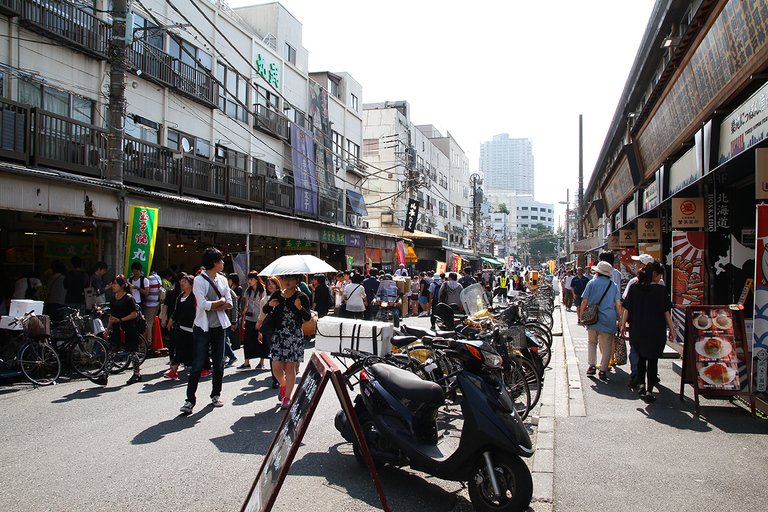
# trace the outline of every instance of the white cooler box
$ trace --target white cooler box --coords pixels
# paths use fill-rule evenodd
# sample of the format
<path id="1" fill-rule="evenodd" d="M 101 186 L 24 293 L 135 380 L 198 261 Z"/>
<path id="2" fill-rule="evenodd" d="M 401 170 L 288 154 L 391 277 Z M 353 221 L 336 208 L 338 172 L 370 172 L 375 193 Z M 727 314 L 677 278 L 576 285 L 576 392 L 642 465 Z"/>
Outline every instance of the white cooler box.
<path id="1" fill-rule="evenodd" d="M 44 302 L 24 299 L 12 299 L 10 304 L 8 316 L 0 317 L 0 329 L 21 330 L 21 326 L 17 324 L 11 327 L 10 324 L 17 318 L 22 316 L 29 311 L 34 311 L 35 315 L 39 316 L 43 315 Z"/>
<path id="2" fill-rule="evenodd" d="M 389 323 L 356 320 L 352 319 L 326 316 L 318 320 L 315 341 L 315 349 L 327 352 L 341 352 L 345 347 L 381 356 L 390 352 L 393 333 L 393 325 Z"/>

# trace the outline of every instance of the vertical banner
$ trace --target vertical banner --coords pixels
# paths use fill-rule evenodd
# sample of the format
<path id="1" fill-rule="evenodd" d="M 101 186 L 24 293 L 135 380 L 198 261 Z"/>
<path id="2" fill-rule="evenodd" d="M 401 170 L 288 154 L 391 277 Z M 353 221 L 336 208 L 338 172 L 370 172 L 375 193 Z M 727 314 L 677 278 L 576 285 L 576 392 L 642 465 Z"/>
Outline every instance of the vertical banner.
<path id="1" fill-rule="evenodd" d="M 436 268 L 435 272 L 438 274 L 446 272 L 446 268 L 447 268 L 446 262 L 442 262 L 438 261 L 436 263 Z"/>
<path id="2" fill-rule="evenodd" d="M 315 161 L 315 149 L 313 135 L 306 130 L 292 123 L 291 129 L 292 162 L 294 178 L 294 185 L 295 210 L 308 214 L 317 215 L 318 211 L 318 188 Z"/>
<path id="3" fill-rule="evenodd" d="M 676 329 L 676 342 L 684 343 L 685 306 L 705 304 L 706 283 L 704 279 L 708 275 L 705 266 L 706 233 L 701 231 L 673 231 L 672 238 L 672 256 L 673 256 L 671 281 L 668 285 L 672 291 L 672 301 L 673 307 L 672 314 Z"/>
<path id="4" fill-rule="evenodd" d="M 757 206 L 756 224 L 755 265 L 754 292 L 754 311 L 752 349 L 752 379 L 754 393 L 756 397 L 768 402 L 768 251 L 768 205 L 762 204 Z"/>
<path id="5" fill-rule="evenodd" d="M 144 274 L 149 275 L 153 258 L 157 227 L 158 209 L 132 205 L 129 211 L 129 222 L 126 241 L 125 275 L 130 275 L 130 271 L 131 265 L 135 262 L 141 263 Z"/>
<path id="6" fill-rule="evenodd" d="M 397 261 L 398 265 L 401 264 L 405 264 L 406 262 L 405 251 L 404 241 L 400 241 L 396 243 Z"/>
<path id="7" fill-rule="evenodd" d="M 354 261 L 354 257 L 352 256 L 346 256 L 347 268 L 347 270 L 352 270 Z"/>
<path id="8" fill-rule="evenodd" d="M 404 228 L 404 231 L 410 232 L 414 232 L 418 218 L 419 206 L 419 202 L 414 199 L 409 199 L 408 204 Z"/>
<path id="9" fill-rule="evenodd" d="M 237 253 L 232 256 L 233 269 L 238 276 L 241 283 L 247 283 L 247 274 L 246 267 L 247 269 L 246 256 L 247 256 L 245 252 L 241 253 Z"/>

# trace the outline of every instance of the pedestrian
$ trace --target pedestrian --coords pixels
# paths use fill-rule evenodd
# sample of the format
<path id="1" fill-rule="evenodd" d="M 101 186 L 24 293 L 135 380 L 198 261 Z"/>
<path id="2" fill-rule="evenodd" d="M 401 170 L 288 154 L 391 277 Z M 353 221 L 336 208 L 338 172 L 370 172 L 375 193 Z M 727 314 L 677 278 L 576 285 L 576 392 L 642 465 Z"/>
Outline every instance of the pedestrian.
<path id="1" fill-rule="evenodd" d="M 508 278 L 503 270 L 499 272 L 499 275 L 497 281 L 497 291 L 496 295 L 499 295 L 500 301 L 506 304 L 507 303 L 508 295 L 509 278 Z"/>
<path id="2" fill-rule="evenodd" d="M 445 279 L 445 273 L 441 273 L 437 275 L 433 275 L 433 278 L 429 288 L 429 300 L 432 310 L 438 302 L 439 294 L 440 289 Z"/>
<path id="3" fill-rule="evenodd" d="M 395 276 L 401 276 L 406 277 L 408 276 L 408 272 L 403 263 L 399 263 L 399 267 L 395 272 Z"/>
<path id="4" fill-rule="evenodd" d="M 148 292 L 142 299 L 144 303 L 143 311 L 147 327 L 145 335 L 147 342 L 148 348 L 152 348 L 153 345 L 155 320 L 159 312 L 161 301 L 161 295 L 165 293 L 162 288 L 162 279 L 153 268 L 146 280 L 148 286 L 144 289 Z"/>
<path id="5" fill-rule="evenodd" d="M 227 359 L 224 366 L 229 367 L 233 366 L 238 359 L 233 351 L 240 348 L 240 317 L 241 313 L 239 307 L 239 299 L 229 283 L 228 292 L 233 306 L 229 309 L 226 312 L 231 324 L 226 330 L 225 343 L 225 358 Z M 227 281 L 231 284 L 231 279 Z"/>
<path id="6" fill-rule="evenodd" d="M 377 277 L 379 274 L 377 268 L 371 268 L 369 272 L 369 276 L 363 280 L 362 285 L 366 294 L 366 308 L 364 316 L 364 320 L 370 320 L 372 315 L 372 309 L 373 299 L 379 287 L 380 283 L 379 279 Z"/>
<path id="7" fill-rule="evenodd" d="M 251 370 L 250 359 L 260 358 L 259 364 L 255 365 L 256 369 L 264 369 L 264 359 L 269 357 L 269 350 L 268 337 L 261 334 L 259 330 L 262 313 L 262 305 L 272 293 L 280 287 L 274 282 L 274 278 L 269 278 L 268 283 L 272 285 L 271 290 L 266 288 L 255 270 L 248 273 L 248 287 L 243 294 L 244 304 L 244 313 L 242 323 L 244 331 L 243 343 L 244 363 L 236 368 L 240 370 Z"/>
<path id="8" fill-rule="evenodd" d="M 621 317 L 622 309 L 619 291 L 611 279 L 611 271 L 613 267 L 607 261 L 601 261 L 593 269 L 597 276 L 587 283 L 583 293 L 579 313 L 579 319 L 588 305 L 599 305 L 598 322 L 587 326 L 588 334 L 588 368 L 586 373 L 589 377 L 596 374 L 596 356 L 598 343 L 601 351 L 601 362 L 598 375 L 599 379 L 606 380 L 613 349 L 613 338 L 617 331 L 617 320 Z"/>
<path id="9" fill-rule="evenodd" d="M 268 314 L 272 312 L 275 317 L 276 327 L 272 335 L 270 355 L 274 372 L 280 384 L 279 400 L 281 399 L 281 409 L 286 409 L 290 407 L 292 393 L 296 377 L 296 365 L 304 361 L 304 335 L 302 329 L 302 323 L 311 319 L 310 301 L 309 297 L 298 289 L 299 279 L 297 275 L 284 275 L 279 278 L 281 289 L 272 294 L 263 310 Z"/>
<path id="10" fill-rule="evenodd" d="M 574 295 L 572 285 L 573 278 L 574 278 L 572 270 L 568 269 L 565 274 L 561 281 L 563 286 L 563 297 L 564 305 L 569 312 L 574 302 Z"/>
<path id="11" fill-rule="evenodd" d="M 176 342 L 174 329 L 169 326 L 169 322 L 174 312 L 178 298 L 181 293 L 181 288 L 177 281 L 178 277 L 169 267 L 160 274 L 163 281 L 163 285 L 162 289 L 166 291 L 162 299 L 159 316 L 161 329 L 164 333 L 164 346 L 168 349 L 169 355 L 169 364 L 173 364 L 175 353 Z"/>
<path id="12" fill-rule="evenodd" d="M 36 299 L 38 292 L 42 287 L 42 282 L 37 276 L 35 272 L 27 272 L 25 276 L 19 279 L 15 282 L 12 297 L 14 299 L 25 299 L 32 300 Z"/>
<path id="13" fill-rule="evenodd" d="M 196 315 L 195 300 L 193 293 L 194 277 L 182 272 L 177 282 L 178 293 L 168 294 L 166 298 L 175 297 L 175 303 L 171 309 L 170 317 L 167 321 L 167 326 L 174 339 L 174 351 L 171 363 L 171 367 L 163 376 L 173 380 L 178 380 L 178 370 L 181 364 L 191 368 L 193 362 L 194 330 L 194 323 Z"/>
<path id="14" fill-rule="evenodd" d="M 213 376 L 212 383 L 211 402 L 214 407 L 220 407 L 224 405 L 220 398 L 222 389 L 225 331 L 231 324 L 226 312 L 232 305 L 226 278 L 218 273 L 223 270 L 223 255 L 217 248 L 206 248 L 202 256 L 203 271 L 194 278 L 193 291 L 196 303 L 196 314 L 193 331 L 193 362 L 187 387 L 187 399 L 180 411 L 190 415 L 196 403 L 196 391 L 203 368 L 210 352 L 213 364 L 212 369 Z"/>
<path id="15" fill-rule="evenodd" d="M 630 288 L 638 282 L 637 274 L 647 265 L 655 261 L 651 255 L 647 254 L 642 254 L 638 256 L 630 256 L 635 262 L 635 277 L 629 280 L 622 295 L 622 299 L 626 301 Z M 638 382 L 637 377 L 638 355 L 630 340 L 630 347 L 628 357 L 630 365 L 630 387 L 634 388 Z M 659 282 L 663 287 L 665 285 L 663 277 Z M 623 323 L 622 327 L 626 325 Z"/>
<path id="16" fill-rule="evenodd" d="M 312 308 L 310 309 L 317 312 L 318 318 L 321 318 L 327 315 L 329 311 L 333 306 L 333 300 L 330 289 L 328 288 L 325 275 L 321 274 L 317 274 L 313 276 Z"/>
<path id="17" fill-rule="evenodd" d="M 132 275 L 130 279 L 130 284 L 131 292 L 135 302 L 144 310 L 145 304 L 145 298 L 149 291 L 148 288 L 148 279 L 142 276 L 143 267 L 140 262 L 136 261 L 131 266 Z"/>
<path id="18" fill-rule="evenodd" d="M 455 305 L 454 310 L 458 309 L 460 311 L 464 310 L 461 304 L 460 295 L 463 289 L 462 285 L 458 282 L 458 276 L 454 271 L 448 274 L 448 279 L 444 285 L 442 285 L 439 294 L 439 302 L 447 303 L 450 307 Z"/>
<path id="19" fill-rule="evenodd" d="M 599 261 L 607 261 L 612 267 L 611 279 L 617 287 L 621 294 L 622 288 L 622 275 L 620 271 L 615 268 L 615 254 L 611 251 L 602 251 L 598 257 Z"/>
<path id="20" fill-rule="evenodd" d="M 420 317 L 428 316 L 431 311 L 431 306 L 429 300 L 429 289 L 431 282 L 429 278 L 427 273 L 422 271 L 420 274 L 420 293 L 418 299 L 419 306 L 421 310 L 419 314 Z"/>
<path id="21" fill-rule="evenodd" d="M 82 259 L 78 256 L 74 256 L 69 260 L 72 266 L 72 270 L 66 273 L 63 284 L 66 291 L 65 304 L 84 313 L 85 305 L 85 298 L 84 291 L 89 285 L 89 278 L 86 272 L 81 269 L 82 265 Z"/>
<path id="22" fill-rule="evenodd" d="M 358 274 L 354 274 L 351 279 L 351 282 L 344 288 L 343 303 L 348 318 L 363 319 L 367 304 L 368 305 L 366 293 L 363 283 L 362 275 Z"/>
<path id="23" fill-rule="evenodd" d="M 110 303 L 110 316 L 106 328 L 107 338 L 111 348 L 119 347 L 128 353 L 133 367 L 133 374 L 125 384 L 129 385 L 142 380 L 140 369 L 140 360 L 137 352 L 140 334 L 137 324 L 137 306 L 131 294 L 128 282 L 123 275 L 118 275 L 112 281 L 111 288 L 114 295 Z M 108 384 L 109 372 L 112 366 L 112 355 L 114 351 L 110 349 L 107 353 L 104 369 L 100 375 L 92 379 L 94 383 L 104 386 Z"/>
<path id="24" fill-rule="evenodd" d="M 64 286 L 65 273 L 67 272 L 66 267 L 60 260 L 56 259 L 51 262 L 52 273 L 46 281 L 46 298 L 45 311 L 52 321 L 60 320 L 58 311 L 64 307 L 66 296 L 66 290 Z"/>
<path id="25" fill-rule="evenodd" d="M 578 322 L 581 323 L 581 315 L 579 313 L 582 301 L 582 295 L 590 278 L 585 275 L 583 267 L 579 266 L 576 271 L 576 276 L 572 279 L 571 284 L 574 297 L 574 303 L 576 307 L 578 315 Z"/>
<path id="26" fill-rule="evenodd" d="M 460 285 L 464 288 L 466 288 L 477 281 L 472 277 L 471 273 L 471 269 L 465 268 L 461 270 L 462 277 L 458 281 Z"/>
<path id="27" fill-rule="evenodd" d="M 343 291 L 346 284 L 345 278 L 343 272 L 339 271 L 335 277 L 335 281 L 332 286 L 332 291 L 334 302 L 334 315 L 340 316 L 344 316 L 342 313 L 343 295 Z"/>
<path id="28" fill-rule="evenodd" d="M 419 312 L 418 313 L 419 302 L 420 280 L 420 274 L 416 274 L 412 280 L 410 290 L 408 297 L 410 312 L 412 316 L 417 316 Z"/>
<path id="29" fill-rule="evenodd" d="M 261 332 L 261 326 L 266 316 L 265 308 L 272 294 L 281 290 L 280 281 L 275 277 L 268 277 L 264 283 L 265 292 L 260 302 L 260 307 L 261 313 L 255 327 L 259 335 L 258 339 L 260 343 L 259 349 L 259 355 L 253 357 L 262 357 L 260 366 L 263 366 L 264 357 L 270 357 L 272 334 L 267 335 Z M 274 367 L 270 364 L 272 379 L 272 389 L 277 389 L 281 386 L 276 375 Z"/>
<path id="30" fill-rule="evenodd" d="M 649 402 L 655 400 L 653 389 L 660 381 L 658 375 L 658 359 L 662 357 L 667 338 L 674 341 L 675 331 L 670 312 L 672 306 L 666 287 L 660 283 L 663 275 L 663 269 L 660 263 L 653 261 L 638 272 L 638 280 L 630 289 L 624 303 L 624 311 L 622 317 L 622 333 L 626 335 L 626 322 L 629 323 L 630 346 L 637 354 L 637 373 L 635 378 L 630 378 L 629 386 L 633 388 L 640 383 L 639 396 Z M 668 336 L 665 328 L 669 327 Z"/>
<path id="31" fill-rule="evenodd" d="M 106 292 L 104 284 L 102 280 L 104 275 L 105 275 L 108 267 L 104 261 L 97 262 L 89 281 L 89 286 L 94 289 L 96 296 L 104 296 Z"/>

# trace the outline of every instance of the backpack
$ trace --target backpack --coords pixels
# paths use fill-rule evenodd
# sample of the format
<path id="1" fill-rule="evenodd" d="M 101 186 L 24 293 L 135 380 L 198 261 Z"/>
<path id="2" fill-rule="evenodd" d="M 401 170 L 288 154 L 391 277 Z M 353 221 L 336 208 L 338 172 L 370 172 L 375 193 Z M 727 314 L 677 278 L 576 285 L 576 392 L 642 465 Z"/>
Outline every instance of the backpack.
<path id="1" fill-rule="evenodd" d="M 147 327 L 147 323 L 140 305 L 141 304 L 134 301 L 136 313 L 137 313 L 136 322 L 137 329 L 139 333 L 144 333 Z"/>

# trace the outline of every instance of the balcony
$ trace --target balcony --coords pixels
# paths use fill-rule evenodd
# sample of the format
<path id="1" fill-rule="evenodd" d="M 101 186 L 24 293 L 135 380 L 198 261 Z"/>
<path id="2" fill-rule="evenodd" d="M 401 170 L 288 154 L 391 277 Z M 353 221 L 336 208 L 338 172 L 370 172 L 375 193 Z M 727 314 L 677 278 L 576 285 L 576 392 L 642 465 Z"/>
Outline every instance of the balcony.
<path id="1" fill-rule="evenodd" d="M 10 17 L 16 17 L 20 15 L 20 0 L 0 0 L 0 13 Z"/>
<path id="2" fill-rule="evenodd" d="M 124 145 L 125 157 L 123 177 L 125 183 L 151 188 L 175 192 L 179 192 L 179 175 L 176 154 L 171 149 L 134 138 L 126 136 Z"/>
<path id="3" fill-rule="evenodd" d="M 289 136 L 289 122 L 287 118 L 270 109 L 264 105 L 259 104 L 255 105 L 254 128 L 266 133 L 282 139 L 288 142 Z"/>
<path id="4" fill-rule="evenodd" d="M 27 133 L 30 121 L 30 111 L 29 107 L 7 100 L 3 99 L 0 102 L 0 158 L 17 162 L 26 165 L 29 161 Z"/>
<path id="5" fill-rule="evenodd" d="M 228 195 L 228 202 L 242 206 L 260 208 L 264 208 L 265 184 L 265 177 L 257 175 L 239 168 L 229 167 L 228 169 L 229 173 L 228 178 L 229 182 Z"/>
<path id="6" fill-rule="evenodd" d="M 283 213 L 294 214 L 294 189 L 293 185 L 287 184 L 279 180 L 272 178 L 265 178 L 265 202 L 264 207 L 267 210 Z"/>
<path id="7" fill-rule="evenodd" d="M 318 196 L 318 216 L 320 220 L 336 224 L 342 221 L 340 212 L 343 212 L 343 206 L 342 202 L 343 196 L 343 191 L 335 187 L 329 187 L 325 189 L 320 189 Z"/>
<path id="8" fill-rule="evenodd" d="M 72 120 L 72 119 L 35 108 L 32 108 L 34 142 L 30 157 L 31 164 L 61 169 L 100 178 L 103 178 L 106 168 L 107 138 L 107 130 L 96 126 Z"/>
<path id="9" fill-rule="evenodd" d="M 187 194 L 212 200 L 224 203 L 227 196 L 227 166 L 201 157 L 185 154 L 182 159 L 181 176 L 181 187 L 180 194 L 183 195 Z"/>
<path id="10" fill-rule="evenodd" d="M 131 71 L 159 85 L 169 88 L 186 97 L 209 108 L 217 108 L 218 88 L 212 77 L 208 72 L 196 68 L 179 60 L 142 40 L 135 40 L 129 53 L 128 66 Z"/>
<path id="11" fill-rule="evenodd" d="M 109 55 L 109 40 L 111 36 L 111 25 L 69 2 L 58 0 L 1 0 L 4 11 L 18 6 L 19 22 L 29 29 L 56 40 L 67 46 L 101 60 L 107 59 Z"/>

